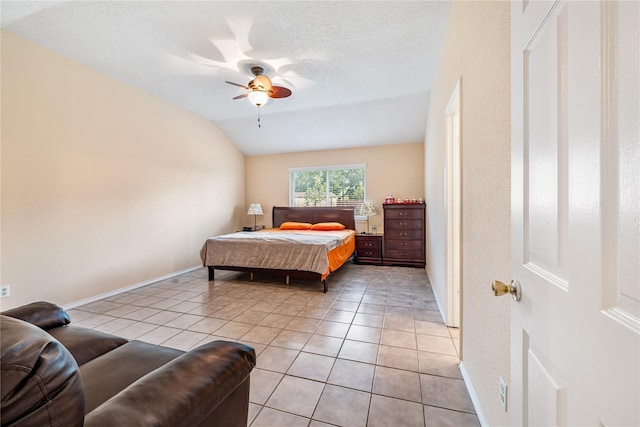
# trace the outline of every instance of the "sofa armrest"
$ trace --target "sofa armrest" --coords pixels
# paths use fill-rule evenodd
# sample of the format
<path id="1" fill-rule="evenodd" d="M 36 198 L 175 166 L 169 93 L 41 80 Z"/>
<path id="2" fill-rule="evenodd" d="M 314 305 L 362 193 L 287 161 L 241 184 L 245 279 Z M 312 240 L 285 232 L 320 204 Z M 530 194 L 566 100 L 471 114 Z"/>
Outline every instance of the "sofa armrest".
<path id="1" fill-rule="evenodd" d="M 70 316 L 60 307 L 50 302 L 36 302 L 2 312 L 3 315 L 19 319 L 35 325 L 42 329 L 47 330 L 67 325 L 70 323 Z"/>
<path id="2" fill-rule="evenodd" d="M 215 341 L 203 345 L 182 355 L 138 380 L 92 411 L 85 415 L 85 427 L 134 425 L 139 426 L 192 426 L 201 425 L 212 411 L 219 405 L 241 384 L 246 380 L 255 365 L 256 357 L 254 348 L 241 344 L 223 341 Z"/>
<path id="3" fill-rule="evenodd" d="M 76 363 L 66 348 L 49 334 L 35 325 L 12 317 L 1 315 L 0 320 L 0 380 L 2 392 L 0 402 L 0 425 L 5 426 L 58 426 L 81 427 L 85 408 L 82 379 Z"/>

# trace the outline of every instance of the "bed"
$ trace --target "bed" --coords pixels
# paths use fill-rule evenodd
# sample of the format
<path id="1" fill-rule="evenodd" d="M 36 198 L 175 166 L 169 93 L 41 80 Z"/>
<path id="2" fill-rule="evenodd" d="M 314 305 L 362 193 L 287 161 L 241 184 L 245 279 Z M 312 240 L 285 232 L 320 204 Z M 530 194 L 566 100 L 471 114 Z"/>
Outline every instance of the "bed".
<path id="1" fill-rule="evenodd" d="M 254 273 L 267 273 L 284 276 L 288 285 L 290 277 L 319 279 L 323 285 L 323 292 L 327 292 L 327 281 L 330 275 L 341 267 L 355 252 L 355 221 L 353 208 L 337 207 L 272 207 L 273 228 L 254 232 L 240 232 L 209 238 L 204 244 L 200 253 L 203 265 L 207 267 L 210 281 L 215 279 L 215 269 L 249 272 L 252 279 Z M 308 223 L 312 224 L 327 223 L 339 223 L 345 226 L 345 230 L 279 230 L 283 223 Z"/>

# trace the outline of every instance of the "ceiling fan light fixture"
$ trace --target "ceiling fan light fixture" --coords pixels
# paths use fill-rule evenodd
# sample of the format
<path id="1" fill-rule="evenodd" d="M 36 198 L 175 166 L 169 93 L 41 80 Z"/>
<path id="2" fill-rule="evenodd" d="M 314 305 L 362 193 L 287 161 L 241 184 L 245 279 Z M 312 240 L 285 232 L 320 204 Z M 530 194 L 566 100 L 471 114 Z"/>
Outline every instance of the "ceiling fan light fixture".
<path id="1" fill-rule="evenodd" d="M 249 101 L 256 106 L 259 107 L 263 105 L 268 101 L 269 97 L 268 92 L 264 91 L 256 90 L 254 90 L 248 93 L 248 95 Z"/>
<path id="2" fill-rule="evenodd" d="M 271 80 L 266 76 L 262 75 L 257 75 L 249 84 L 249 88 L 256 90 L 262 90 L 267 91 L 271 90 L 272 86 Z"/>

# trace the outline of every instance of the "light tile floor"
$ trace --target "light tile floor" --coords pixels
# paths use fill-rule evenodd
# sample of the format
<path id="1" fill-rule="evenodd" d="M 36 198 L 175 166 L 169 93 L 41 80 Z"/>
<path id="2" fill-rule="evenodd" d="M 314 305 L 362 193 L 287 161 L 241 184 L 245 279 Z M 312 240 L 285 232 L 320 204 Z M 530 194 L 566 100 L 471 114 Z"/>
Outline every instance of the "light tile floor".
<path id="1" fill-rule="evenodd" d="M 257 275 L 250 282 L 247 274 L 218 271 L 215 282 L 208 282 L 206 269 L 201 269 L 69 310 L 72 323 L 125 337 L 185 350 L 193 348 L 207 341 L 220 339 L 243 342 L 254 347 L 258 355 L 257 364 L 251 375 L 249 425 L 253 427 L 268 426 L 480 426 L 458 367 L 459 334 L 457 329 L 450 329 L 442 324 L 425 271 L 413 268 L 362 266 L 348 263 L 329 280 L 329 293 L 323 294 L 320 282 L 293 279 L 288 287 L 282 278 Z"/>

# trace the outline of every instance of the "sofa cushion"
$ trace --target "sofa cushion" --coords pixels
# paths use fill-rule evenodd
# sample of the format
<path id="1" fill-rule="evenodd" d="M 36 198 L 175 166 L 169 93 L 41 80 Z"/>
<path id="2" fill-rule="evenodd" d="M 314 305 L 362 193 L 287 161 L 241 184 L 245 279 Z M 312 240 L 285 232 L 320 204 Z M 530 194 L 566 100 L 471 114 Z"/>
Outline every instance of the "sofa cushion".
<path id="1" fill-rule="evenodd" d="M 214 427 L 247 426 L 247 406 L 249 399 L 249 375 L 256 362 L 255 349 L 239 343 L 222 341 L 214 341 L 202 345 L 178 357 L 141 378 L 101 405 L 86 414 L 85 427 L 134 425 L 140 427 L 154 427 L 201 426 Z"/>
<path id="2" fill-rule="evenodd" d="M 68 325 L 70 322 L 70 318 L 66 312 L 60 307 L 54 304 L 47 302 L 35 302 L 30 304 L 5 311 L 1 314 L 22 320 L 35 325 L 43 329 L 47 330 L 58 327 Z"/>
<path id="3" fill-rule="evenodd" d="M 84 413 L 83 384 L 77 365 L 71 354 L 56 340 L 43 330 L 33 324 L 14 318 L 0 315 L 1 344 L 0 354 L 1 376 L 0 380 L 2 384 L 0 414 L 2 425 L 23 426 L 82 426 Z"/>
<path id="4" fill-rule="evenodd" d="M 69 325 L 69 326 L 52 329 L 48 331 L 51 335 L 64 345 L 74 357 L 78 365 L 81 366 L 90 361 L 128 342 L 127 339 L 119 337 L 99 331 L 86 328 Z"/>
<path id="5" fill-rule="evenodd" d="M 139 341 L 131 341 L 81 366 L 80 371 L 84 382 L 85 402 L 85 413 L 89 412 L 140 378 L 184 353 L 183 351 L 151 344 Z"/>

